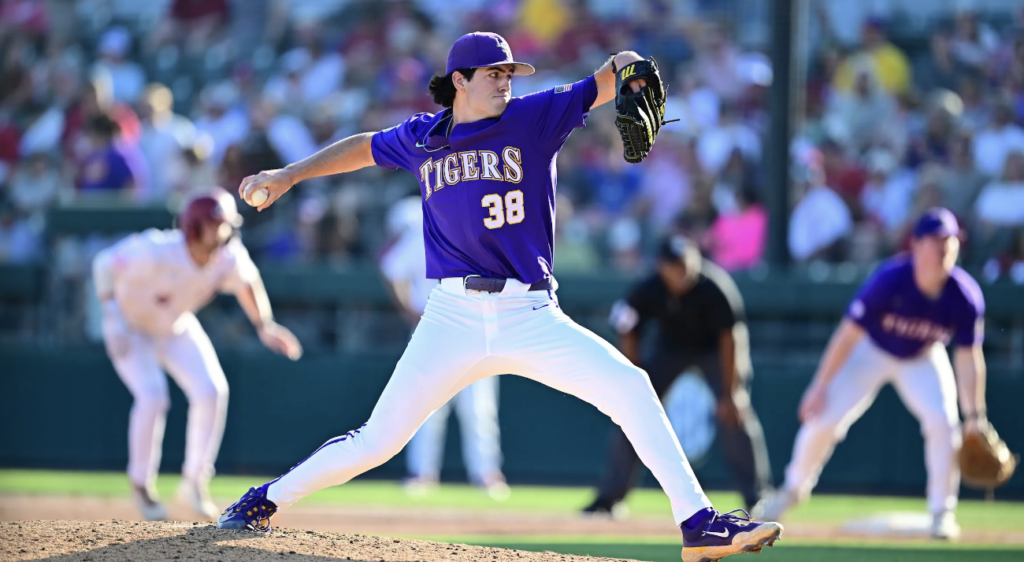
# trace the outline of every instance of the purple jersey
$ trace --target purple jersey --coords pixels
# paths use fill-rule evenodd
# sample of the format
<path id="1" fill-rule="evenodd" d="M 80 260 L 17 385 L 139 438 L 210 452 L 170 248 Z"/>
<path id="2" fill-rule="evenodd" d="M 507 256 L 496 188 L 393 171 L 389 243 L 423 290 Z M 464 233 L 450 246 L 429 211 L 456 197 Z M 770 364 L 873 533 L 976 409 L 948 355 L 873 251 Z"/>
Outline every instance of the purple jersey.
<path id="1" fill-rule="evenodd" d="M 556 157 L 573 129 L 584 126 L 586 117 L 597 96 L 596 78 L 591 76 L 579 82 L 512 99 L 501 117 L 457 125 L 449 131 L 451 110 L 436 114 L 419 113 L 397 126 L 373 135 L 371 145 L 374 162 L 381 167 L 407 170 L 419 179 L 423 206 L 427 277 L 433 279 L 474 275 L 501 278 L 513 278 L 530 285 L 552 274 L 555 216 Z"/>
<path id="2" fill-rule="evenodd" d="M 922 294 L 914 281 L 912 261 L 908 256 L 898 256 L 885 261 L 865 284 L 848 309 L 847 316 L 864 328 L 875 344 L 896 357 L 905 358 L 916 356 L 927 346 L 937 341 L 948 344 L 952 341 L 958 346 L 970 346 L 981 343 L 983 339 L 984 298 L 979 286 L 969 274 L 959 267 L 954 268 L 940 296 L 933 299 Z"/>

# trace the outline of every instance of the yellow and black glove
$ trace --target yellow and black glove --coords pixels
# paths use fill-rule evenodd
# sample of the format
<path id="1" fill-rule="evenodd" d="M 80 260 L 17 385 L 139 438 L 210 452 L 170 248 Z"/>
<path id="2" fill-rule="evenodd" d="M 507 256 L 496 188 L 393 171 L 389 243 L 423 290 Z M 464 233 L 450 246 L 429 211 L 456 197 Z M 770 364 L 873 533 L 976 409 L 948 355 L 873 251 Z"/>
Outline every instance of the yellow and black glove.
<path id="1" fill-rule="evenodd" d="M 662 82 L 656 62 L 652 59 L 630 63 L 616 71 L 616 124 L 623 142 L 625 160 L 630 163 L 640 163 L 648 156 L 662 125 L 672 121 L 665 121 L 665 106 L 667 87 Z M 636 92 L 630 87 L 630 83 L 643 79 L 647 84 Z"/>

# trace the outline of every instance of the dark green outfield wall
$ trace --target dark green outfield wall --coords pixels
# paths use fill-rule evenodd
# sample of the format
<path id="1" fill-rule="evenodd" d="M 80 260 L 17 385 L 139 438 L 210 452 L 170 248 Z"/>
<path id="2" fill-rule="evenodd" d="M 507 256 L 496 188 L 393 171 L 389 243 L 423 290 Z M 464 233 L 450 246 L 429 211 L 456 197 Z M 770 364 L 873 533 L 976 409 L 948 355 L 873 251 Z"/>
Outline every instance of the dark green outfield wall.
<path id="1" fill-rule="evenodd" d="M 360 357 L 308 356 L 294 364 L 263 351 L 244 356 L 225 351 L 220 356 L 231 387 L 229 419 L 218 468 L 221 473 L 277 474 L 284 471 L 329 438 L 359 426 L 367 419 L 397 357 Z M 100 347 L 54 350 L 0 348 L 3 389 L 0 398 L 0 466 L 100 469 L 121 469 L 126 463 L 126 430 L 130 399 Z M 591 406 L 526 379 L 502 376 L 500 407 L 505 469 L 512 482 L 590 484 L 598 478 L 603 463 L 610 422 Z M 886 389 L 863 419 L 854 426 L 822 476 L 819 490 L 923 494 L 925 478 L 922 441 L 917 424 L 890 389 Z M 797 427 L 794 411 L 810 373 L 767 372 L 762 368 L 755 379 L 753 398 L 767 435 L 776 478 L 781 477 Z M 1019 380 L 993 380 L 988 392 L 993 421 L 1015 451 L 1024 450 L 1024 418 L 1017 414 L 1024 386 Z M 164 470 L 178 471 L 184 446 L 185 401 L 176 388 L 165 441 Z M 701 481 L 710 489 L 729 487 L 730 477 L 717 453 L 696 468 Z M 448 476 L 461 477 L 457 432 L 451 432 L 447 449 Z M 404 474 L 402 455 L 370 473 L 372 478 L 399 478 Z M 1024 480 L 1019 473 L 999 496 L 1024 498 Z"/>

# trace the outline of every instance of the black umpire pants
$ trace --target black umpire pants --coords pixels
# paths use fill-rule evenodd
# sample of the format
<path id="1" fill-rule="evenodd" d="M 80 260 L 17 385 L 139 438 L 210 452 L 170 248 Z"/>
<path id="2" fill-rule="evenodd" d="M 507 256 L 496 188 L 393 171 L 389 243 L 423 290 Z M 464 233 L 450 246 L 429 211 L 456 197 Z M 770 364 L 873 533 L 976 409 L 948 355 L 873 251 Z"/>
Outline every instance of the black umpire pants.
<path id="1" fill-rule="evenodd" d="M 739 409 L 740 423 L 736 425 L 718 422 L 718 432 L 725 457 L 733 473 L 736 487 L 742 495 L 748 510 L 771 488 L 771 470 L 763 431 L 753 407 L 740 405 Z M 688 368 L 695 367 L 700 370 L 717 398 L 721 396 L 722 390 L 720 360 L 717 352 L 701 354 L 658 352 L 645 367 L 658 397 L 663 399 L 674 381 Z M 635 486 L 641 463 L 632 446 L 620 428 L 616 426 L 613 431 L 609 461 L 606 473 L 600 485 L 597 503 L 610 507 L 625 498 L 631 488 Z M 741 384 L 749 386 L 750 375 L 741 375 Z"/>

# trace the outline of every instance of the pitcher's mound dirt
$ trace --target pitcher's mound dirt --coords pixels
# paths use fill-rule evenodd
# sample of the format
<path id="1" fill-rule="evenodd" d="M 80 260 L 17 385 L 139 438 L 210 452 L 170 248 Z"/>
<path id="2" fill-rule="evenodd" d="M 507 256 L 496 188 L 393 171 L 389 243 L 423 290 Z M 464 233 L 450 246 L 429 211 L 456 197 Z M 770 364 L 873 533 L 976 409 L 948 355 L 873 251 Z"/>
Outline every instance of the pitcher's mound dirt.
<path id="1" fill-rule="evenodd" d="M 219 530 L 208 524 L 169 522 L 153 522 L 107 521 L 23 521 L 0 523 L 0 561 L 44 560 L 58 562 L 82 561 L 99 562 L 125 561 L 142 562 L 187 560 L 233 562 L 322 562 L 340 560 L 371 562 L 451 562 L 476 561 L 499 562 L 584 562 L 609 560 L 548 552 L 540 553 L 485 547 L 449 544 L 361 535 L 348 535 L 328 532 L 275 529 L 269 536 L 247 532 Z"/>

